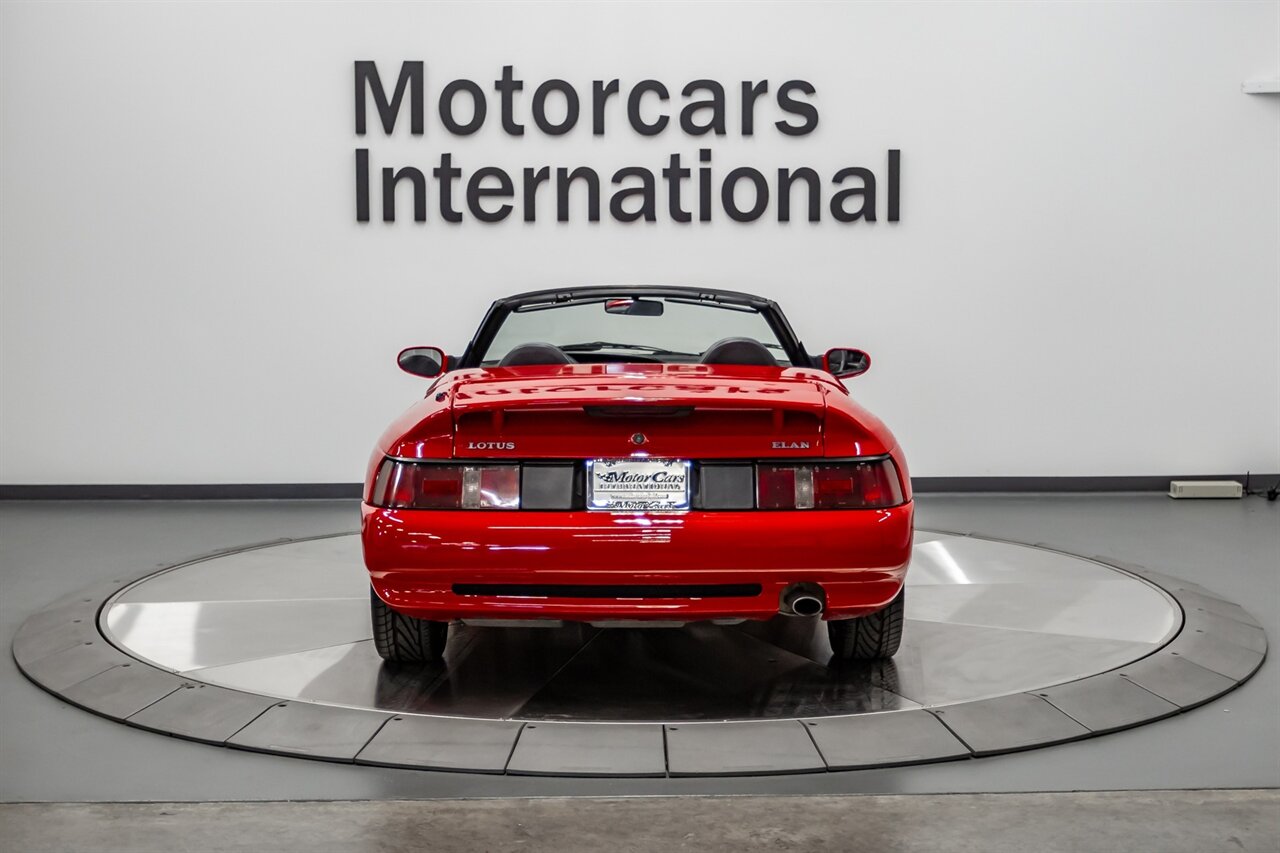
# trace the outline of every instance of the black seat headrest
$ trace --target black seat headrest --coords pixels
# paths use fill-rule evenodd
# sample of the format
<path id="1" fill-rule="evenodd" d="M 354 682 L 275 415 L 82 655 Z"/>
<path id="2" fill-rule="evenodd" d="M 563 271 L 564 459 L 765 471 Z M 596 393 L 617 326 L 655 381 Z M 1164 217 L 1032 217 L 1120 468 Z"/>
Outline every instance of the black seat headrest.
<path id="1" fill-rule="evenodd" d="M 547 365 L 570 364 L 575 362 L 564 352 L 552 344 L 540 342 L 533 342 L 520 345 L 513 348 L 500 360 L 499 365 L 503 367 L 514 366 Z"/>
<path id="2" fill-rule="evenodd" d="M 721 339 L 712 344 L 702 355 L 701 364 L 724 364 L 778 367 L 777 361 L 765 346 L 755 339 L 744 337 L 733 337 Z"/>

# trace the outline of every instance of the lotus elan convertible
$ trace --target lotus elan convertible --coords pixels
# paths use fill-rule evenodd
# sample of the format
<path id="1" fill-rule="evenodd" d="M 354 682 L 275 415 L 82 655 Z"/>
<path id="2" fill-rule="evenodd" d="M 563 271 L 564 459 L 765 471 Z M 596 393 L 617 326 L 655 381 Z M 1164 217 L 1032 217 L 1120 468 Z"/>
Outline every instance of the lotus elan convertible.
<path id="1" fill-rule="evenodd" d="M 504 626 L 585 622 L 601 626 L 669 626 L 704 620 L 724 624 L 781 617 L 821 617 L 826 623 L 835 661 L 887 658 L 899 647 L 904 618 L 904 579 L 912 548 L 913 504 L 905 457 L 889 429 L 852 399 L 843 381 L 867 371 L 870 358 L 861 350 L 842 348 L 811 357 L 774 301 L 746 294 L 698 287 L 575 287 L 526 293 L 494 302 L 460 357 L 430 346 L 405 349 L 397 359 L 402 370 L 432 380 L 424 397 L 384 431 L 369 462 L 362 509 L 362 547 L 370 582 L 375 648 L 388 661 L 426 662 L 443 656 L 450 622 Z"/>

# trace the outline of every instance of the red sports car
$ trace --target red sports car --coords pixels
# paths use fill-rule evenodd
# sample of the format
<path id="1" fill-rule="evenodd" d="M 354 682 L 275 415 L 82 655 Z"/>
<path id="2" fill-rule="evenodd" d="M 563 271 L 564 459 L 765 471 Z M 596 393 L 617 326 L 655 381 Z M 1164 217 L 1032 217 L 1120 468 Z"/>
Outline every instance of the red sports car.
<path id="1" fill-rule="evenodd" d="M 442 656 L 451 620 L 483 625 L 559 624 L 565 620 L 626 626 L 762 620 L 780 615 L 824 618 L 837 660 L 891 657 L 899 647 L 904 615 L 904 579 L 912 548 L 913 504 L 904 454 L 887 427 L 853 400 L 842 381 L 867 371 L 870 359 L 859 349 L 832 349 L 820 358 L 808 355 L 775 302 L 748 294 L 688 287 L 588 287 L 525 293 L 495 302 L 460 357 L 429 347 L 406 348 L 398 357 L 404 371 L 433 380 L 424 398 L 385 430 L 369 462 L 362 512 L 362 548 L 370 579 L 375 645 L 384 659 L 425 662 Z"/>

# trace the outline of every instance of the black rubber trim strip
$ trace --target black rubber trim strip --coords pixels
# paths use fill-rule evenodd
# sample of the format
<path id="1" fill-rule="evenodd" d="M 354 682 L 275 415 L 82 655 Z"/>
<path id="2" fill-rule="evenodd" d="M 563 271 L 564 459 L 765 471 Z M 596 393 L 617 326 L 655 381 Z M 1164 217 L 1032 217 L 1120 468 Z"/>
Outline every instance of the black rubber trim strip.
<path id="1" fill-rule="evenodd" d="M 757 584 L 647 585 L 529 584 L 473 584 L 455 584 L 451 587 L 454 594 L 468 596 L 535 597 L 616 599 L 627 598 L 652 599 L 717 598 L 757 597 L 762 591 L 762 586 Z"/>

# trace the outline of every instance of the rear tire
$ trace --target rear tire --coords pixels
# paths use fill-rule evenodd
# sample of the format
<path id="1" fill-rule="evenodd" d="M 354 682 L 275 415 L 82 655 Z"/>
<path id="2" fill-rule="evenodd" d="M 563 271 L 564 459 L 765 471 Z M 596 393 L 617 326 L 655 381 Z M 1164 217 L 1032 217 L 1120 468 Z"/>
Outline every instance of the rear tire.
<path id="1" fill-rule="evenodd" d="M 830 642 L 835 660 L 840 662 L 878 660 L 891 658 L 899 649 L 904 621 L 905 605 L 905 585 L 895 599 L 883 609 L 865 616 L 842 620 L 832 620 L 827 623 Z"/>
<path id="2" fill-rule="evenodd" d="M 389 661 L 409 663 L 428 663 L 440 660 L 444 652 L 448 634 L 448 623 L 419 619 L 401 614 L 389 607 L 371 588 L 370 606 L 375 648 L 380 656 Z"/>

